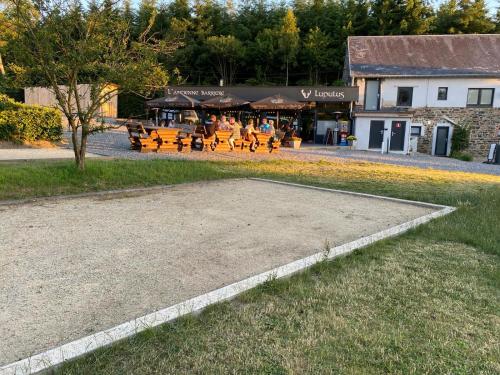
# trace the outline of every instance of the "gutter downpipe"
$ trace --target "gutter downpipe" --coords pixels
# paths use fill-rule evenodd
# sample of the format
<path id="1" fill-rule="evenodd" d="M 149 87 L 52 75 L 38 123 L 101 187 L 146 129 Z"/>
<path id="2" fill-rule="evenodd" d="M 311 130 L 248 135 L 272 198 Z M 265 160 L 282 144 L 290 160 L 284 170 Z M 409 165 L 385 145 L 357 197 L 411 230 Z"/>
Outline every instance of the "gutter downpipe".
<path id="1" fill-rule="evenodd" d="M 352 122 L 352 126 L 351 131 L 352 135 L 355 135 L 356 126 L 355 125 L 355 121 L 353 115 L 352 116 L 353 110 L 353 101 L 350 102 L 349 114 L 349 118 L 350 118 Z M 353 86 L 354 82 L 354 77 L 351 77 L 351 87 Z M 358 94 L 359 96 L 359 92 L 358 90 Z"/>

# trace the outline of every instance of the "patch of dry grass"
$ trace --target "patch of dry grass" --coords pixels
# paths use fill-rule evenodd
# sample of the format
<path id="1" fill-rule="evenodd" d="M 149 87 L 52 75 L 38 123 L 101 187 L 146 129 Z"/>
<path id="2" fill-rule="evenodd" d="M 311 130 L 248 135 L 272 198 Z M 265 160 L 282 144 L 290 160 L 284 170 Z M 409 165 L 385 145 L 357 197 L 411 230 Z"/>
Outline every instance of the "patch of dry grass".
<path id="1" fill-rule="evenodd" d="M 416 183 L 500 183 L 500 176 L 489 175 L 483 174 L 420 168 L 349 160 L 308 162 L 294 161 L 281 161 L 253 162 L 247 162 L 239 163 L 238 167 L 246 171 L 259 173 L 314 177 L 319 178 L 335 178 L 352 181 L 366 181 L 366 179 L 374 180 L 380 182 L 407 182 L 412 181 Z"/>
<path id="2" fill-rule="evenodd" d="M 402 241 L 388 241 L 331 263 L 323 263 L 304 273 L 287 280 L 274 280 L 242 296 L 232 303 L 219 304 L 208 309 L 198 317 L 188 317 L 152 330 L 110 348 L 102 350 L 64 366 L 59 372 L 66 374 L 101 373 L 106 374 L 171 373 L 188 374 L 256 373 L 260 374 L 377 373 L 451 373 L 458 374 L 500 372 L 499 353 L 500 321 L 497 316 L 500 308 L 497 285 L 493 282 L 496 269 L 495 257 L 459 243 L 437 243 L 410 239 Z"/>

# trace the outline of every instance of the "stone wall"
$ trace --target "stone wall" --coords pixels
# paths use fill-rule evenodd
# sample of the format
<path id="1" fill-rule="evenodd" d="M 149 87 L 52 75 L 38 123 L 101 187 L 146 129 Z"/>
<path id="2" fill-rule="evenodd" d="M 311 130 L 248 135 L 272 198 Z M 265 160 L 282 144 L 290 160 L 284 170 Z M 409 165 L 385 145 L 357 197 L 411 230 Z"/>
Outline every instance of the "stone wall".
<path id="1" fill-rule="evenodd" d="M 425 126 L 425 134 L 419 138 L 418 147 L 418 151 L 431 154 L 433 130 L 437 123 L 446 122 L 446 117 L 458 124 L 469 125 L 471 129 L 470 140 L 470 144 L 467 151 L 476 157 L 485 158 L 488 152 L 490 144 L 500 142 L 499 131 L 500 133 L 500 108 L 416 108 L 413 116 L 412 123 L 423 123 Z"/>

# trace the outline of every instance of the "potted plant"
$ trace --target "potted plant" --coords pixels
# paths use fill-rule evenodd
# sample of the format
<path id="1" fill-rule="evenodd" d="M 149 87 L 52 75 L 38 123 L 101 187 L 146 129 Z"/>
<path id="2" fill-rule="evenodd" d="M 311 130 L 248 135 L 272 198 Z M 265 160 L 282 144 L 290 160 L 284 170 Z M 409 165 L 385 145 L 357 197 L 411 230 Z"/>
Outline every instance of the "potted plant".
<path id="1" fill-rule="evenodd" d="M 294 136 L 295 137 L 292 137 L 288 138 L 287 143 L 288 141 L 288 147 L 294 148 L 295 149 L 299 149 L 301 144 L 302 139 Z"/>
<path id="2" fill-rule="evenodd" d="M 347 137 L 348 144 L 350 148 L 351 149 L 356 146 L 357 141 L 357 137 L 353 135 L 351 135 Z"/>

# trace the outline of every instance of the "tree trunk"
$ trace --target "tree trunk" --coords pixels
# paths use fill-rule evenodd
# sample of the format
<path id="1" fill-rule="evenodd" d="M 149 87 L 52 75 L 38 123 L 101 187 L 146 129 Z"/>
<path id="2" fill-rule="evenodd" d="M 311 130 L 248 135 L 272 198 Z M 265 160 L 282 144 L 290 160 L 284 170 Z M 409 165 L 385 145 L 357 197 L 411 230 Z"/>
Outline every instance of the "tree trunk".
<path id="1" fill-rule="evenodd" d="M 87 143 L 88 132 L 89 126 L 88 124 L 82 124 L 82 130 L 80 148 L 79 152 L 78 169 L 83 170 L 84 170 L 85 166 L 85 158 Z"/>
<path id="2" fill-rule="evenodd" d="M 1 75 L 5 75 L 5 71 L 2 59 L 2 56 L 0 52 L 0 73 Z"/>
<path id="3" fill-rule="evenodd" d="M 286 82 L 285 86 L 288 86 L 289 72 L 289 64 L 287 59 L 286 64 Z"/>
<path id="4" fill-rule="evenodd" d="M 80 148 L 78 140 L 78 129 L 75 122 L 75 119 L 71 117 L 67 117 L 68 123 L 72 133 L 71 136 L 73 148 L 73 150 L 75 157 L 75 163 L 78 168 L 80 164 Z"/>

